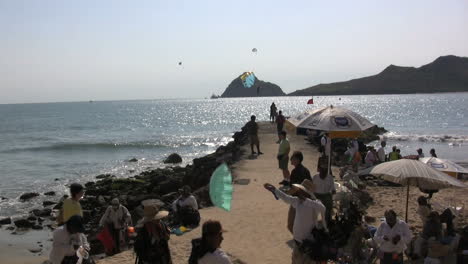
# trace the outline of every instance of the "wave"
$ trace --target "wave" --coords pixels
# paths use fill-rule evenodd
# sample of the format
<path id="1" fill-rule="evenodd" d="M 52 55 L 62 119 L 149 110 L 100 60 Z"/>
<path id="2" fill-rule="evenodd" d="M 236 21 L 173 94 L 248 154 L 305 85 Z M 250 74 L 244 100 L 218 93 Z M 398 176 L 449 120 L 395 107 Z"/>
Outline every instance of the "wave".
<path id="1" fill-rule="evenodd" d="M 24 152 L 29 151 L 33 152 L 50 151 L 61 151 L 84 150 L 98 150 L 121 149 L 132 149 L 136 148 L 140 149 L 143 148 L 148 149 L 173 147 L 170 145 L 165 145 L 152 142 L 141 142 L 119 143 L 114 143 L 100 142 L 98 143 L 61 143 L 44 146 L 32 147 L 20 148 L 10 149 L 2 152 L 10 153 L 13 152 Z"/>
<path id="2" fill-rule="evenodd" d="M 464 135 L 427 135 L 409 134 L 405 135 L 403 134 L 399 134 L 392 132 L 388 132 L 383 135 L 384 138 L 388 140 L 403 141 L 408 141 L 431 142 L 446 142 L 450 144 L 448 145 L 465 145 L 462 143 L 468 143 L 468 136 Z"/>

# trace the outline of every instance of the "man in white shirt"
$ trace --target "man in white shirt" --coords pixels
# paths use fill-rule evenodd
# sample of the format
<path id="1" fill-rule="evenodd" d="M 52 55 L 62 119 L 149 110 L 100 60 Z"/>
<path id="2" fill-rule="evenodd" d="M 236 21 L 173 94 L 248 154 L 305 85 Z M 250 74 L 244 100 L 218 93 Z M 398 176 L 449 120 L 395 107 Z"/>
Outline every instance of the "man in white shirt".
<path id="1" fill-rule="evenodd" d="M 379 160 L 380 164 L 381 163 L 386 161 L 386 157 L 385 150 L 386 142 L 384 141 L 381 142 L 381 147 L 379 148 L 377 152 L 377 156 Z"/>
<path id="2" fill-rule="evenodd" d="M 331 140 L 328 134 L 329 133 L 325 133 L 323 137 L 322 135 L 321 141 L 321 145 L 324 151 L 325 156 L 329 156 L 331 152 Z"/>
<path id="3" fill-rule="evenodd" d="M 403 220 L 398 220 L 395 211 L 391 210 L 385 211 L 385 217 L 386 221 L 382 223 L 378 228 L 374 236 L 374 239 L 378 245 L 380 250 L 383 254 L 380 258 L 380 264 L 403 264 L 403 253 L 406 248 L 408 243 L 411 241 L 412 235 L 410 230 L 407 224 Z"/>
<path id="4" fill-rule="evenodd" d="M 192 257 L 198 258 L 198 264 L 231 264 L 231 261 L 227 255 L 220 247 L 223 240 L 224 239 L 222 235 L 225 230 L 223 230 L 220 221 L 208 220 L 203 224 L 202 229 L 202 235 L 200 248 L 194 250 L 201 252 L 202 256 L 190 256 Z"/>
<path id="5" fill-rule="evenodd" d="M 330 223 L 332 214 L 333 206 L 333 195 L 336 191 L 333 176 L 328 174 L 328 168 L 321 167 L 319 170 L 319 174 L 314 175 L 312 179 L 313 183 L 315 187 L 314 194 L 322 203 L 326 209 L 325 221 L 326 219 L 327 224 Z"/>
<path id="6" fill-rule="evenodd" d="M 324 220 L 325 208 L 321 202 L 312 198 L 313 196 L 312 192 L 305 187 L 304 184 L 292 184 L 292 190 L 295 196 L 293 196 L 286 194 L 269 183 L 264 184 L 264 188 L 274 193 L 277 197 L 293 207 L 295 210 L 295 216 L 293 228 L 293 237 L 296 243 L 292 255 L 292 264 L 309 264 L 316 263 L 305 253 L 300 250 L 300 246 L 305 239 L 313 238 L 311 233 L 314 227 L 316 227 L 319 223 L 319 218 Z M 323 224 L 326 229 L 326 223 L 323 223 Z"/>
<path id="7" fill-rule="evenodd" d="M 191 190 L 190 186 L 186 185 L 179 190 L 181 196 L 173 202 L 172 207 L 175 214 L 176 218 L 181 224 L 186 225 L 195 225 L 195 226 L 199 224 L 200 218 L 198 210 L 198 204 L 196 198 L 191 194 Z"/>

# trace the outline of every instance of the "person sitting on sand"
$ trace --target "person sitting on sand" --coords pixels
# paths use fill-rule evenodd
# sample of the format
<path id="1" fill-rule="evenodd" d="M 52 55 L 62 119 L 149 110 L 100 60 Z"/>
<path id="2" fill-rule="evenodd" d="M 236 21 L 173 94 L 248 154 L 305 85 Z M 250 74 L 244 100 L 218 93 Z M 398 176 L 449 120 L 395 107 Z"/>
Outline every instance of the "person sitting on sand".
<path id="1" fill-rule="evenodd" d="M 275 121 L 277 110 L 275 103 L 273 102 L 271 106 L 270 107 L 270 122 L 274 123 Z"/>
<path id="2" fill-rule="evenodd" d="M 286 137 L 287 133 L 284 131 L 280 131 L 278 134 L 280 141 L 279 148 L 277 156 L 279 167 L 282 171 L 283 176 L 283 180 L 279 184 L 288 185 L 289 183 L 290 177 L 290 173 L 288 167 L 289 158 L 290 146 L 288 139 Z"/>
<path id="3" fill-rule="evenodd" d="M 407 224 L 403 220 L 398 220 L 395 211 L 391 210 L 387 210 L 385 213 L 385 221 L 381 223 L 376 232 L 374 236 L 374 241 L 378 244 L 379 250 L 382 254 L 380 257 L 380 264 L 403 264 L 403 253 L 406 248 L 408 243 L 411 241 L 412 235 L 410 230 Z"/>
<path id="4" fill-rule="evenodd" d="M 326 209 L 325 219 L 327 224 L 331 223 L 332 218 L 333 204 L 333 196 L 336 192 L 333 176 L 328 174 L 328 168 L 324 167 L 321 167 L 319 173 L 313 176 L 312 180 L 315 187 L 314 193 L 315 197 L 320 200 Z"/>
<path id="5" fill-rule="evenodd" d="M 426 197 L 423 196 L 419 196 L 417 200 L 418 204 L 417 213 L 419 216 L 423 225 L 427 221 L 427 217 L 428 217 L 431 211 L 430 205 L 429 205 Z"/>
<path id="6" fill-rule="evenodd" d="M 84 186 L 78 183 L 72 183 L 70 186 L 70 191 L 71 197 L 64 200 L 58 216 L 57 219 L 58 224 L 61 225 L 68 221 L 69 218 L 74 215 L 78 215 L 83 216 L 83 214 L 81 206 L 79 201 L 83 198 L 84 194 Z"/>
<path id="7" fill-rule="evenodd" d="M 132 222 L 131 215 L 126 207 L 120 204 L 119 198 L 115 198 L 111 200 L 111 205 L 107 208 L 105 212 L 101 218 L 99 224 L 101 228 L 104 227 L 108 229 L 113 239 L 114 243 L 114 248 L 113 252 L 108 253 L 115 254 L 120 253 L 125 243 L 126 229 Z"/>
<path id="8" fill-rule="evenodd" d="M 78 249 L 83 257 L 89 256 L 90 247 L 88 242 L 86 236 L 83 234 L 85 230 L 82 217 L 79 215 L 74 215 L 68 218 L 67 222 L 62 226 L 56 229 L 53 233 L 53 238 L 52 249 L 50 253 L 49 259 L 52 264 L 75 264 L 78 262 L 77 251 Z"/>
<path id="9" fill-rule="evenodd" d="M 319 200 L 313 199 L 313 193 L 304 186 L 305 183 L 301 184 L 292 184 L 291 192 L 296 196 L 289 195 L 276 188 L 272 185 L 268 183 L 264 183 L 264 188 L 274 193 L 281 200 L 295 208 L 295 215 L 293 229 L 294 247 L 292 255 L 292 264 L 312 264 L 316 262 L 311 259 L 309 255 L 301 250 L 301 246 L 304 240 L 309 238 L 314 227 L 320 226 L 320 221 L 326 229 L 326 223 L 323 222 L 325 211 L 325 207 Z M 307 179 L 303 182 L 309 181 Z"/>
<path id="10" fill-rule="evenodd" d="M 370 146 L 369 148 L 368 146 L 368 151 L 365 158 L 365 163 L 366 167 L 371 167 L 377 164 L 378 163 L 378 159 L 377 154 L 374 148 L 375 147 Z"/>
<path id="11" fill-rule="evenodd" d="M 377 154 L 378 159 L 380 163 L 384 162 L 386 161 L 386 157 L 385 150 L 386 142 L 384 141 L 381 142 L 381 147 L 378 149 Z"/>
<path id="12" fill-rule="evenodd" d="M 430 148 L 430 153 L 431 157 L 437 158 L 437 156 L 434 148 L 432 148 L 431 150 Z"/>
<path id="13" fill-rule="evenodd" d="M 399 154 L 397 151 L 397 147 L 395 146 L 392 147 L 392 152 L 389 153 L 388 158 L 389 156 L 389 161 L 392 161 L 400 159 L 398 158 Z"/>
<path id="14" fill-rule="evenodd" d="M 159 206 L 150 202 L 146 203 L 143 203 L 144 209 L 144 217 L 137 223 L 136 228 L 137 235 L 134 244 L 134 250 L 136 254 L 136 264 L 172 264 L 170 249 L 168 243 L 170 236 L 170 231 L 167 225 L 160 220 L 168 216 L 169 212 L 161 210 Z"/>
<path id="15" fill-rule="evenodd" d="M 219 221 L 212 220 L 208 220 L 203 224 L 202 229 L 202 238 L 192 240 L 192 251 L 189 260 L 189 264 L 230 264 L 232 263 L 230 259 L 226 253 L 221 249 L 221 244 L 223 240 L 223 232 L 226 232 Z"/>
<path id="16" fill-rule="evenodd" d="M 191 190 L 190 186 L 186 185 L 179 190 L 180 196 L 172 204 L 172 208 L 175 214 L 176 221 L 185 226 L 198 226 L 200 221 L 200 217 L 198 205 L 196 198 L 191 194 Z"/>
<path id="17" fill-rule="evenodd" d="M 254 145 L 256 146 L 258 154 L 260 155 L 263 154 L 260 150 L 260 146 L 258 135 L 258 124 L 254 121 L 256 120 L 256 116 L 252 114 L 251 119 L 245 126 L 247 129 L 250 141 L 251 153 L 253 155 L 257 153 L 254 150 Z"/>
<path id="18" fill-rule="evenodd" d="M 295 184 L 299 184 L 306 180 L 306 179 L 310 181 L 312 180 L 310 173 L 310 172 L 307 168 L 303 166 L 302 162 L 303 160 L 303 156 L 302 152 L 298 151 L 294 151 L 291 157 L 291 163 L 294 167 L 294 168 L 291 172 L 289 185 Z M 288 229 L 292 234 L 293 231 L 293 227 L 295 212 L 295 210 L 291 205 L 288 212 L 288 221 L 287 225 Z"/>
<path id="19" fill-rule="evenodd" d="M 417 154 L 418 158 L 424 158 L 425 156 L 422 149 L 420 148 L 418 149 L 417 150 L 418 156 Z"/>

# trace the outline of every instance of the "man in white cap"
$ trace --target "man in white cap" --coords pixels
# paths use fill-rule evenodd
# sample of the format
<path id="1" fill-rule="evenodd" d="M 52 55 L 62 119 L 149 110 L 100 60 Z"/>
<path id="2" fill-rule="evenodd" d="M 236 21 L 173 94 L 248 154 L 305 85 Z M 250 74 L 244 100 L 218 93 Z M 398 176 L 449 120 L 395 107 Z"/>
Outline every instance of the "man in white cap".
<path id="1" fill-rule="evenodd" d="M 160 207 L 151 200 L 147 200 L 142 203 L 144 207 L 144 217 L 137 223 L 137 236 L 134 245 L 134 249 L 137 256 L 136 264 L 151 264 L 155 263 L 162 264 L 172 264 L 172 261 L 168 241 L 170 237 L 170 231 L 167 225 L 163 222 L 161 220 L 169 215 L 169 212 L 164 210 L 160 210 Z"/>
<path id="2" fill-rule="evenodd" d="M 319 219 L 321 219 L 324 227 L 326 228 L 325 217 L 325 207 L 320 201 L 315 199 L 313 195 L 313 184 L 311 184 L 310 180 L 304 180 L 302 184 L 292 184 L 290 192 L 296 196 L 289 195 L 276 188 L 272 185 L 268 183 L 264 184 L 264 188 L 274 193 L 277 197 L 293 207 L 295 210 L 295 215 L 293 229 L 293 237 L 295 241 L 295 244 L 292 256 L 292 264 L 310 264 L 315 263 L 306 253 L 301 251 L 300 248 L 305 239 L 311 238 L 313 228 L 319 225 Z"/>
<path id="3" fill-rule="evenodd" d="M 121 252 L 123 247 L 125 243 L 125 232 L 128 225 L 131 225 L 132 222 L 131 215 L 128 210 L 125 206 L 121 205 L 119 199 L 115 198 L 111 200 L 111 204 L 106 210 L 100 220 L 100 227 L 107 227 L 114 241 L 114 248 L 113 252 L 108 253 L 115 254 Z"/>

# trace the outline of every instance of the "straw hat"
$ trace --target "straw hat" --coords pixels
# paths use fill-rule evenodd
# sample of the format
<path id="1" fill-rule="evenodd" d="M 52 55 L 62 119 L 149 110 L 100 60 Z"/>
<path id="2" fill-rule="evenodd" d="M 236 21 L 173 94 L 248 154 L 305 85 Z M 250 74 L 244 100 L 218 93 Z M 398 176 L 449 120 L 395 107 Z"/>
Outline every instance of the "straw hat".
<path id="1" fill-rule="evenodd" d="M 299 189 L 303 191 L 311 196 L 311 198 L 315 199 L 314 190 L 315 190 L 315 186 L 311 180 L 306 179 L 300 184 L 292 184 L 293 189 L 293 194 Z M 296 190 L 295 192 L 294 190 L 295 188 Z"/>
<path id="2" fill-rule="evenodd" d="M 149 222 L 153 220 L 158 220 L 166 217 L 170 214 L 169 213 L 168 211 L 160 210 L 160 209 L 159 205 L 155 204 L 147 204 L 149 205 L 144 205 L 144 213 L 143 222 Z"/>

